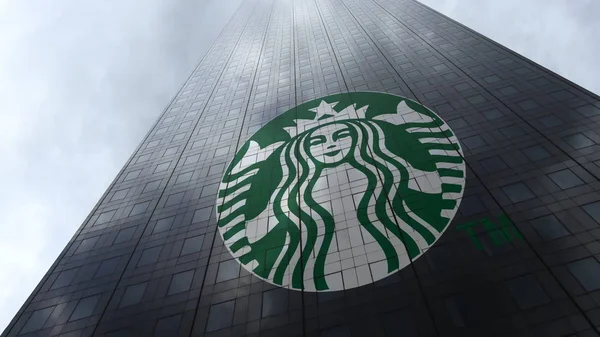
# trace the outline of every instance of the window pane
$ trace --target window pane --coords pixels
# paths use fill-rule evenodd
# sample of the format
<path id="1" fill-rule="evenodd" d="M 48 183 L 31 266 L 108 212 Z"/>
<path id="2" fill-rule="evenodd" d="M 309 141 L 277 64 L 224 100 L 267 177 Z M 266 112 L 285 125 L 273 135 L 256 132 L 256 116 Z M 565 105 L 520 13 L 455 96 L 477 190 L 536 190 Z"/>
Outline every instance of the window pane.
<path id="1" fill-rule="evenodd" d="M 219 265 L 216 282 L 221 282 L 236 278 L 239 276 L 240 264 L 235 260 L 230 260 L 219 263 Z"/>
<path id="2" fill-rule="evenodd" d="M 87 251 L 93 248 L 94 246 L 98 240 L 99 236 L 95 236 L 97 237 L 94 237 L 82 240 L 78 248 L 77 249 L 76 253 L 79 253 Z"/>
<path id="3" fill-rule="evenodd" d="M 46 308 L 34 311 L 21 331 L 21 334 L 27 333 L 33 331 L 41 329 L 51 314 L 55 307 Z"/>
<path id="4" fill-rule="evenodd" d="M 51 287 L 51 289 L 55 289 L 66 286 L 70 285 L 78 271 L 78 267 L 73 269 L 67 270 L 61 272 Z"/>
<path id="5" fill-rule="evenodd" d="M 537 219 L 532 220 L 531 223 L 534 228 L 540 235 L 544 240 L 551 240 L 569 235 L 569 233 L 562 224 L 556 217 L 552 215 L 548 215 Z"/>
<path id="6" fill-rule="evenodd" d="M 205 235 L 201 235 L 199 236 L 198 236 L 186 239 L 182 248 L 181 255 L 184 255 L 197 252 L 201 250 L 203 244 L 204 236 Z"/>
<path id="7" fill-rule="evenodd" d="M 170 229 L 175 219 L 175 217 L 168 217 L 170 218 L 166 218 L 158 220 L 154 228 L 153 233 L 157 233 L 166 231 Z"/>
<path id="8" fill-rule="evenodd" d="M 100 295 L 84 298 L 79 301 L 76 307 L 69 320 L 72 321 L 80 319 L 91 316 L 98 302 Z"/>
<path id="9" fill-rule="evenodd" d="M 573 262 L 567 265 L 571 272 L 587 291 L 590 291 L 600 289 L 600 264 L 592 257 L 590 257 L 585 259 Z"/>
<path id="10" fill-rule="evenodd" d="M 162 248 L 162 246 L 158 246 L 156 247 L 150 248 L 143 251 L 139 261 L 137 265 L 138 267 L 154 263 L 159 260 L 158 259 Z"/>
<path id="11" fill-rule="evenodd" d="M 173 275 L 168 291 L 168 295 L 186 291 L 191 288 L 192 281 L 194 274 L 194 270 L 191 270 L 184 272 Z"/>
<path id="12" fill-rule="evenodd" d="M 231 326 L 232 322 L 234 309 L 235 305 L 235 301 L 230 301 L 211 306 L 210 309 L 206 331 L 208 332 L 213 331 L 227 327 Z"/>
<path id="13" fill-rule="evenodd" d="M 262 317 L 266 317 L 282 313 L 286 311 L 288 307 L 288 295 L 287 290 L 283 289 L 274 289 L 263 293 L 263 300 Z"/>
<path id="14" fill-rule="evenodd" d="M 550 301 L 548 297 L 537 280 L 531 275 L 526 275 L 526 276 L 511 280 L 506 283 L 513 297 L 521 309 L 526 309 L 546 303 Z"/>
<path id="15" fill-rule="evenodd" d="M 99 268 L 94 276 L 95 278 L 109 275 L 115 272 L 116 269 L 120 260 L 120 257 L 116 257 L 111 259 L 105 260 L 101 263 Z"/>
<path id="16" fill-rule="evenodd" d="M 138 284 L 127 287 L 124 293 L 119 306 L 123 307 L 136 304 L 140 302 L 147 287 L 147 282 Z"/>
<path id="17" fill-rule="evenodd" d="M 131 227 L 119 231 L 119 232 L 113 244 L 115 244 L 129 240 L 133 237 L 134 233 L 135 233 L 136 227 Z"/>

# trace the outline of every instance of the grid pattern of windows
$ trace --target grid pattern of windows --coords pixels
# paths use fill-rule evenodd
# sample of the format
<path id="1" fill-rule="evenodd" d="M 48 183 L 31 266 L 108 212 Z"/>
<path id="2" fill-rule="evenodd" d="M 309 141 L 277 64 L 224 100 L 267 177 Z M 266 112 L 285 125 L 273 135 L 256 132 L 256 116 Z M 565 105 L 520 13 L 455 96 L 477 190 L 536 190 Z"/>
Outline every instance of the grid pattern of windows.
<path id="1" fill-rule="evenodd" d="M 93 336 L 322 336 L 596 336 L 600 320 L 600 224 L 600 98 L 412 0 L 245 0 L 173 101 L 169 105 L 1 337 L 26 336 L 88 337 Z M 275 117 L 301 103 L 332 94 L 358 91 L 384 92 L 407 97 L 435 111 L 451 126 L 463 149 L 468 174 L 460 208 L 446 233 L 417 260 L 397 273 L 367 285 L 336 292 L 293 291 L 264 282 L 240 266 L 223 243 L 216 226 L 219 219 L 214 205 L 226 165 L 251 135 Z M 353 257 L 339 262 L 341 276 L 361 261 Z M 352 183 L 352 178 L 336 172 L 339 188 Z M 363 277 L 375 277 L 379 271 L 374 265 Z M 343 210 L 353 199 L 338 198 Z M 320 193 L 341 193 L 327 188 Z"/>

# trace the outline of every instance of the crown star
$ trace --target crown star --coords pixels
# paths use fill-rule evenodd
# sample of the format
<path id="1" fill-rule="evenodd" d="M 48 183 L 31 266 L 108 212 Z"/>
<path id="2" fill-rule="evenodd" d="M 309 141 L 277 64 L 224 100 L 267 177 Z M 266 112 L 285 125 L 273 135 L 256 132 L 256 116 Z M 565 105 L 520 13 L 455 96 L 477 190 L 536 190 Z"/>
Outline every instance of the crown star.
<path id="1" fill-rule="evenodd" d="M 319 106 L 315 108 L 309 109 L 309 111 L 316 112 L 315 120 L 319 120 L 323 118 L 328 115 L 332 116 L 338 113 L 332 108 L 337 105 L 338 102 L 328 103 L 326 101 L 322 100 L 321 101 Z"/>
<path id="2" fill-rule="evenodd" d="M 328 103 L 322 100 L 319 106 L 308 110 L 317 113 L 313 119 L 295 119 L 295 125 L 282 128 L 292 137 L 312 128 L 331 121 L 335 121 L 353 118 L 365 118 L 365 113 L 369 105 L 356 109 L 356 104 L 352 104 L 338 112 L 333 109 L 337 104 L 339 102 Z"/>

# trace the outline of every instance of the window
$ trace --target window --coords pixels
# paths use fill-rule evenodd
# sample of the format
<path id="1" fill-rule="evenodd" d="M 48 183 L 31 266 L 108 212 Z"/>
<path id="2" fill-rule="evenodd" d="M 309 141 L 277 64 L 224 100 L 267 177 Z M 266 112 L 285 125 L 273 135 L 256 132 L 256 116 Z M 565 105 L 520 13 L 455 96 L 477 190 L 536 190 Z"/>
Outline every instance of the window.
<path id="1" fill-rule="evenodd" d="M 551 240 L 569 235 L 569 233 L 558 219 L 553 215 L 548 215 L 543 217 L 535 219 L 530 222 L 533 227 L 540 235 L 544 240 Z"/>
<path id="2" fill-rule="evenodd" d="M 262 318 L 282 313 L 286 311 L 288 307 L 288 290 L 281 288 L 272 290 L 263 293 L 263 299 Z"/>
<path id="3" fill-rule="evenodd" d="M 125 198 L 128 193 L 130 189 L 125 189 L 117 191 L 116 191 L 113 196 L 112 195 L 111 201 L 121 200 L 121 199 Z"/>
<path id="4" fill-rule="evenodd" d="M 217 283 L 233 279 L 239 277 L 240 264 L 235 260 L 229 260 L 220 263 L 218 269 L 216 281 Z"/>
<path id="5" fill-rule="evenodd" d="M 153 230 L 153 233 L 158 233 L 166 231 L 170 229 L 175 219 L 174 215 L 173 217 L 166 218 L 158 220 Z"/>
<path id="6" fill-rule="evenodd" d="M 206 208 L 200 209 L 195 211 L 193 218 L 192 223 L 195 223 L 204 221 L 209 220 L 213 207 L 208 207 Z"/>
<path id="7" fill-rule="evenodd" d="M 596 222 L 600 224 L 600 201 L 598 201 L 582 206 L 582 207 Z"/>
<path id="8" fill-rule="evenodd" d="M 492 173 L 500 171 L 506 168 L 507 168 L 507 166 L 503 160 L 498 157 L 490 157 L 492 158 L 487 158 L 480 161 L 480 162 L 483 167 L 487 172 Z"/>
<path id="9" fill-rule="evenodd" d="M 510 185 L 504 186 L 502 189 L 512 202 L 516 203 L 534 198 L 534 195 L 524 183 L 521 182 Z"/>
<path id="10" fill-rule="evenodd" d="M 465 119 L 461 117 L 462 118 L 458 118 L 448 121 L 448 125 L 449 125 L 454 129 L 458 129 L 463 128 L 470 125 L 465 120 Z"/>
<path id="11" fill-rule="evenodd" d="M 502 95 L 506 96 L 511 95 L 518 93 L 518 90 L 516 89 L 512 86 L 509 86 L 501 88 L 498 90 Z"/>
<path id="12" fill-rule="evenodd" d="M 216 150 L 215 153 L 215 157 L 216 157 L 228 154 L 230 147 L 228 146 L 224 147 L 222 147 Z"/>
<path id="13" fill-rule="evenodd" d="M 526 309 L 546 303 L 550 301 L 548 297 L 537 280 L 535 279 L 533 275 L 527 275 L 506 282 L 506 284 L 516 302 L 521 309 Z"/>
<path id="14" fill-rule="evenodd" d="M 81 266 L 76 274 L 74 282 L 77 283 L 91 280 L 95 274 L 99 266 L 99 263 L 92 263 L 94 264 L 85 265 Z"/>
<path id="15" fill-rule="evenodd" d="M 563 121 L 553 115 L 549 115 L 539 119 L 539 122 L 545 127 L 549 128 L 557 126 L 563 124 Z"/>
<path id="16" fill-rule="evenodd" d="M 70 285 L 73 280 L 74 280 L 75 276 L 76 275 L 79 268 L 74 268 L 72 269 L 67 270 L 60 272 L 60 273 L 52 285 L 50 289 L 55 289 Z"/>
<path id="17" fill-rule="evenodd" d="M 518 137 L 524 135 L 525 133 L 517 124 L 502 128 L 501 127 L 500 131 L 505 137 L 509 138 Z"/>
<path id="18" fill-rule="evenodd" d="M 592 105 L 584 105 L 586 106 L 582 106 L 575 109 L 584 116 L 587 117 L 593 117 L 599 115 L 600 115 L 600 108 L 597 107 Z"/>
<path id="19" fill-rule="evenodd" d="M 129 216 L 133 216 L 138 215 L 144 213 L 147 209 L 150 203 L 150 201 L 148 201 L 146 202 L 141 203 L 134 205 L 134 206 L 131 211 L 129 215 Z"/>
<path id="20" fill-rule="evenodd" d="M 97 237 L 88 238 L 81 241 L 79 246 L 76 251 L 76 253 L 81 253 L 89 250 L 92 249 L 98 240 L 99 236 L 95 236 Z"/>
<path id="21" fill-rule="evenodd" d="M 235 304 L 235 300 L 226 302 L 213 305 L 210 308 L 206 331 L 209 332 L 217 330 L 228 327 L 232 325 L 233 316 Z"/>
<path id="22" fill-rule="evenodd" d="M 172 276 L 172 279 L 168 291 L 168 295 L 170 295 L 190 290 L 194 274 L 194 270 L 191 270 L 179 273 Z"/>
<path id="23" fill-rule="evenodd" d="M 178 184 L 188 182 L 191 180 L 193 172 L 188 172 L 180 174 L 179 174 L 176 180 L 175 184 Z"/>
<path id="24" fill-rule="evenodd" d="M 600 289 L 600 264 L 592 257 L 590 257 L 585 259 L 573 262 L 568 264 L 568 268 L 575 277 L 587 291 L 591 291 L 595 290 Z"/>
<path id="25" fill-rule="evenodd" d="M 486 100 L 482 95 L 475 95 L 473 96 L 467 98 L 467 99 L 470 103 L 474 105 L 477 104 L 487 101 Z"/>
<path id="26" fill-rule="evenodd" d="M 468 148 L 472 150 L 485 146 L 487 144 L 481 136 L 477 135 L 469 137 L 463 139 L 463 144 Z"/>
<path id="27" fill-rule="evenodd" d="M 168 127 L 164 127 L 157 129 L 154 134 L 157 135 L 159 135 L 165 133 L 168 129 Z"/>
<path id="28" fill-rule="evenodd" d="M 180 193 L 169 195 L 165 204 L 165 206 L 170 206 L 178 204 L 183 200 L 185 193 L 186 192 L 180 192 Z"/>
<path id="29" fill-rule="evenodd" d="M 179 255 L 184 255 L 193 253 L 198 252 L 201 250 L 203 244 L 204 236 L 205 235 L 200 235 L 198 236 L 197 236 L 185 239 L 182 249 L 181 254 Z"/>
<path id="30" fill-rule="evenodd" d="M 486 211 L 486 208 L 480 199 L 478 195 L 468 196 L 463 198 L 461 203 L 460 212 L 464 215 L 468 216 L 480 213 Z"/>
<path id="31" fill-rule="evenodd" d="M 484 80 L 488 83 L 494 83 L 501 80 L 502 79 L 495 75 L 491 75 L 491 76 L 484 77 Z"/>
<path id="32" fill-rule="evenodd" d="M 79 301 L 69 319 L 69 321 L 73 321 L 91 316 L 100 298 L 100 295 L 94 295 L 96 296 L 87 297 L 80 300 Z"/>
<path id="33" fill-rule="evenodd" d="M 548 158 L 551 156 L 545 148 L 539 145 L 535 145 L 524 149 L 522 150 L 523 154 L 533 161 L 536 161 Z"/>
<path id="34" fill-rule="evenodd" d="M 25 325 L 21 330 L 20 334 L 24 334 L 30 332 L 41 329 L 49 318 L 55 307 L 55 306 L 54 306 L 34 311 L 27 321 Z"/>
<path id="35" fill-rule="evenodd" d="M 150 143 L 147 143 L 146 149 L 155 147 L 160 143 L 160 139 L 156 140 L 155 140 L 148 142 Z"/>
<path id="36" fill-rule="evenodd" d="M 128 286 L 125 291 L 122 297 L 120 302 L 119 307 L 124 307 L 136 304 L 141 302 L 143 296 L 147 286 L 147 282 L 129 286 Z"/>
<path id="37" fill-rule="evenodd" d="M 184 165 L 192 164 L 198 162 L 199 158 L 199 155 L 190 155 L 192 156 L 188 156 L 185 160 Z"/>
<path id="38" fill-rule="evenodd" d="M 172 155 L 176 153 L 178 148 L 176 147 L 170 147 L 172 148 L 168 148 L 164 153 L 163 156 L 168 156 Z"/>
<path id="39" fill-rule="evenodd" d="M 117 267 L 120 260 L 120 256 L 102 261 L 94 277 L 95 278 L 106 276 L 111 274 L 114 273 Z"/>
<path id="40" fill-rule="evenodd" d="M 201 197 L 207 197 L 214 198 L 214 197 L 217 193 L 219 185 L 220 184 L 211 184 L 209 185 L 205 185 L 202 190 L 200 198 Z"/>
<path id="41" fill-rule="evenodd" d="M 498 119 L 503 117 L 505 115 L 498 109 L 494 108 L 494 109 L 487 110 L 482 112 L 482 115 L 488 120 L 493 120 Z"/>
<path id="42" fill-rule="evenodd" d="M 168 169 L 170 165 L 171 162 L 165 162 L 167 163 L 162 163 L 156 166 L 154 173 L 156 173 L 164 171 Z"/>
<path id="43" fill-rule="evenodd" d="M 563 140 L 569 144 L 569 145 L 575 149 L 580 149 L 591 146 L 595 144 L 594 142 L 584 135 L 580 133 L 577 133 L 563 138 Z"/>
<path id="44" fill-rule="evenodd" d="M 107 212 L 101 213 L 95 223 L 95 225 L 103 224 L 109 222 L 112 218 L 116 212 L 116 210 L 112 210 Z"/>
<path id="45" fill-rule="evenodd" d="M 156 190 L 159 186 L 161 182 L 161 180 L 156 180 L 158 181 L 148 182 L 144 188 L 142 193 L 148 192 Z"/>
<path id="46" fill-rule="evenodd" d="M 177 141 L 181 140 L 185 137 L 185 133 L 178 133 L 180 134 L 176 134 L 173 138 L 172 141 Z"/>
<path id="47" fill-rule="evenodd" d="M 119 231 L 113 243 L 114 244 L 120 243 L 131 239 L 133 236 L 137 227 L 131 227 L 129 228 L 123 229 Z"/>
<path id="48" fill-rule="evenodd" d="M 530 110 L 540 106 L 536 103 L 536 102 L 530 99 L 526 100 L 525 100 L 518 103 L 518 106 L 523 110 Z"/>
<path id="49" fill-rule="evenodd" d="M 124 181 L 126 181 L 131 180 L 136 178 L 140 175 L 141 171 L 142 170 L 137 170 L 130 172 L 125 176 Z"/>
<path id="50" fill-rule="evenodd" d="M 146 249 L 143 251 L 137 265 L 138 267 L 147 265 L 152 264 L 158 261 L 159 256 L 162 249 L 162 246 L 158 246 L 152 248 Z"/>
<path id="51" fill-rule="evenodd" d="M 140 156 L 139 156 L 136 161 L 135 163 L 137 164 L 138 163 L 144 162 L 148 160 L 149 159 L 151 155 L 149 154 L 145 154 Z"/>
<path id="52" fill-rule="evenodd" d="M 218 164 L 210 166 L 209 170 L 208 175 L 222 174 L 223 170 L 225 169 L 225 165 L 223 164 Z"/>
<path id="53" fill-rule="evenodd" d="M 559 171 L 548 174 L 548 177 L 557 185 L 562 189 L 568 189 L 577 186 L 582 185 L 584 182 L 569 169 Z"/>

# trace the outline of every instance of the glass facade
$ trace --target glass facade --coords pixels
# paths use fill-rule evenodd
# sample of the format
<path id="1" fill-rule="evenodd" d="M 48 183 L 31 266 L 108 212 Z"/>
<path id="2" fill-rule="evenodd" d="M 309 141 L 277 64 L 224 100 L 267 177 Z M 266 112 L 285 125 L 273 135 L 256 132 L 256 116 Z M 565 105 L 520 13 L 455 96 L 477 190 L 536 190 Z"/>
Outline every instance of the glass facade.
<path id="1" fill-rule="evenodd" d="M 600 98 L 413 0 L 246 0 L 49 270 L 1 336 L 121 337 L 126 336 L 371 336 L 596 336 L 600 321 L 600 150 Z"/>

